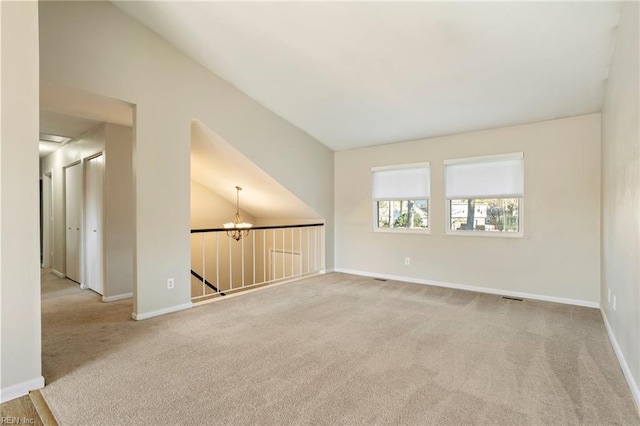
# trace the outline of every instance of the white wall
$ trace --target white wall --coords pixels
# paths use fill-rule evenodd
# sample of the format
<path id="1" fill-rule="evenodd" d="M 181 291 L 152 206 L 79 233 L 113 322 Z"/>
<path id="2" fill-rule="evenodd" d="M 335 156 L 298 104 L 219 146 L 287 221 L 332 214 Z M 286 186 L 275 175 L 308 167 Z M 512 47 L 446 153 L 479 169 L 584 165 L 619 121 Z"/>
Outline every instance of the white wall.
<path id="1" fill-rule="evenodd" d="M 596 306 L 599 302 L 600 146 L 600 114 L 578 117 L 340 152 L 335 153 L 336 269 L 388 275 L 448 284 L 480 287 L 505 292 L 519 292 Z M 525 165 L 524 229 L 525 238 L 500 238 L 445 235 L 445 211 L 443 170 L 443 160 L 524 151 Z M 432 235 L 401 234 L 373 232 L 371 188 L 371 167 L 430 161 L 432 180 L 430 210 Z M 404 266 L 404 257 L 411 257 L 411 266 Z"/>
<path id="2" fill-rule="evenodd" d="M 57 84 L 74 86 L 86 91 L 136 104 L 134 156 L 136 238 L 135 261 L 136 298 L 134 317 L 142 318 L 190 306 L 189 190 L 190 134 L 191 119 L 197 119 L 235 147 L 323 217 L 327 224 L 327 259 L 333 259 L 333 157 L 331 151 L 303 132 L 283 120 L 179 52 L 155 34 L 106 2 L 40 2 L 41 79 Z M 168 291 L 165 280 L 170 277 L 176 278 L 176 288 Z"/>
<path id="3" fill-rule="evenodd" d="M 41 337 L 39 250 L 38 148 L 39 113 L 38 108 L 39 73 L 38 56 L 38 11 L 36 2 L 0 2 L 1 73 L 0 170 L 0 221 L 1 225 L 0 242 L 0 331 L 1 335 L 0 356 L 0 401 L 5 401 L 25 394 L 44 385 L 44 380 L 41 374 Z"/>
<path id="4" fill-rule="evenodd" d="M 617 32 L 617 39 L 609 75 L 605 102 L 602 117 L 602 308 L 610 328 L 613 342 L 628 380 L 634 393 L 636 403 L 640 408 L 640 392 L 637 387 L 640 382 L 640 153 L 639 38 L 639 8 L 637 2 L 625 2 Z M 615 295 L 616 299 L 615 310 L 612 302 Z"/>
<path id="5" fill-rule="evenodd" d="M 65 275 L 66 238 L 65 227 L 64 168 L 102 152 L 105 157 L 104 251 L 104 289 L 103 300 L 108 301 L 128 296 L 133 292 L 133 246 L 134 242 L 133 229 L 133 199 L 132 128 L 107 123 L 99 126 L 70 143 L 65 145 L 56 151 L 42 158 L 40 167 L 43 173 L 51 173 L 53 184 L 52 202 L 53 206 L 53 268 L 58 274 Z"/>

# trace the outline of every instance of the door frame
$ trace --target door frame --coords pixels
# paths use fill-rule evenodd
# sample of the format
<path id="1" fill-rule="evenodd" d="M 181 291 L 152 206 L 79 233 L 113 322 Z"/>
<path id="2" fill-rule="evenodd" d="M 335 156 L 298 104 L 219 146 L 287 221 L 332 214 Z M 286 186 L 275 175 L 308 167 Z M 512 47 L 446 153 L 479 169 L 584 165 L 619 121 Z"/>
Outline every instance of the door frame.
<path id="1" fill-rule="evenodd" d="M 51 268 L 53 265 L 53 250 L 54 246 L 53 241 L 53 184 L 52 171 L 49 171 L 42 174 L 42 198 L 41 202 L 42 214 L 42 261 L 41 268 Z"/>
<path id="2" fill-rule="evenodd" d="M 101 252 L 102 272 L 102 296 L 106 295 L 106 289 L 107 285 L 106 280 L 106 233 L 104 232 L 105 226 L 105 191 L 106 181 L 105 176 L 106 156 L 104 151 L 100 151 L 87 157 L 82 160 L 83 166 L 83 191 L 82 214 L 82 228 L 84 232 L 82 243 L 83 249 L 83 271 L 87 272 L 87 257 L 85 251 L 87 247 L 86 240 L 89 236 L 87 228 L 87 194 L 89 190 L 87 183 L 88 175 L 87 170 L 90 161 L 102 156 L 103 163 L 102 176 L 102 200 L 101 207 L 102 211 L 101 218 L 101 231 L 102 235 L 101 242 L 102 248 Z M 92 290 L 87 283 L 83 288 Z M 83 276 L 83 284 L 86 280 L 86 276 Z"/>
<path id="3" fill-rule="evenodd" d="M 82 160 L 78 160 L 63 166 L 63 198 L 63 218 L 62 218 L 65 230 L 64 249 L 63 254 L 65 271 L 64 272 L 65 276 L 69 279 L 67 268 L 67 234 L 66 230 L 67 226 L 67 200 L 68 196 L 67 191 L 67 170 L 72 167 L 80 165 L 81 178 L 80 207 L 79 211 L 80 215 L 79 221 L 80 225 L 80 234 L 78 251 L 79 253 L 79 280 L 80 288 L 86 289 L 83 278 L 83 257 L 84 249 L 83 245 L 84 233 L 84 218 L 83 216 L 84 210 L 83 206 L 84 202 L 84 171 L 82 165 Z"/>

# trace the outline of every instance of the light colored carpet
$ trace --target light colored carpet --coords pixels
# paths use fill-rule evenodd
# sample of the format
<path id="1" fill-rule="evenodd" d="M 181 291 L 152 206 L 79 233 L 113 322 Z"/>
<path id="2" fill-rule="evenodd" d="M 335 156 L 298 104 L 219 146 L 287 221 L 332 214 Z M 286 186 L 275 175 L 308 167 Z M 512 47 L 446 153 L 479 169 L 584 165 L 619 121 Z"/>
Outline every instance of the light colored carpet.
<path id="1" fill-rule="evenodd" d="M 51 271 L 51 269 L 43 269 L 41 275 L 41 300 L 66 296 L 76 294 L 80 294 L 84 290 L 81 290 L 79 284 L 67 279 L 62 279 L 54 275 Z"/>
<path id="2" fill-rule="evenodd" d="M 261 424 L 518 424 L 609 424 L 638 425 L 640 420 L 607 336 L 598 310 L 543 302 L 501 300 L 498 296 L 333 273 L 275 287 L 185 311 L 139 322 L 130 320 L 131 300 L 101 304 L 98 296 L 90 292 L 43 300 L 43 365 L 48 386 L 42 391 L 60 425 Z"/>

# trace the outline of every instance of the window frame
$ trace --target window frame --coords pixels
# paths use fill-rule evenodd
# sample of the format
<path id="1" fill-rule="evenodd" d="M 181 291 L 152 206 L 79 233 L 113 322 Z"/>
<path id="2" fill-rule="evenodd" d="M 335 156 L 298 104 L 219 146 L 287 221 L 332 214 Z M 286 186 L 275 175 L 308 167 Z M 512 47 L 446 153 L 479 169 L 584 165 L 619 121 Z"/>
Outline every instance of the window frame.
<path id="1" fill-rule="evenodd" d="M 391 165 L 381 166 L 375 166 L 371 168 L 371 195 L 372 217 L 372 224 L 373 232 L 407 234 L 423 234 L 427 235 L 431 234 L 432 225 L 431 214 L 431 183 L 432 183 L 430 162 L 418 162 L 416 163 L 411 163 Z M 424 197 L 406 198 L 376 198 L 374 195 L 374 175 L 375 171 L 394 170 L 408 169 L 411 168 L 427 168 L 429 175 L 429 196 L 425 198 Z M 379 222 L 378 217 L 378 201 L 415 201 L 417 200 L 427 200 L 427 227 L 423 228 L 383 228 L 378 226 Z"/>
<path id="2" fill-rule="evenodd" d="M 523 152 L 512 153 L 452 159 L 444 160 L 444 179 L 445 235 L 458 236 L 478 237 L 501 238 L 526 238 L 524 230 L 525 218 L 525 200 L 524 179 L 525 169 Z M 468 196 L 464 197 L 448 198 L 446 189 L 447 183 L 447 165 L 456 164 L 489 162 L 512 159 L 522 159 L 522 194 L 519 196 L 497 196 L 493 195 L 479 196 Z M 489 199 L 518 198 L 518 232 L 494 231 L 464 230 L 451 230 L 451 201 L 458 199 L 471 199 L 477 199 L 484 198 Z"/>

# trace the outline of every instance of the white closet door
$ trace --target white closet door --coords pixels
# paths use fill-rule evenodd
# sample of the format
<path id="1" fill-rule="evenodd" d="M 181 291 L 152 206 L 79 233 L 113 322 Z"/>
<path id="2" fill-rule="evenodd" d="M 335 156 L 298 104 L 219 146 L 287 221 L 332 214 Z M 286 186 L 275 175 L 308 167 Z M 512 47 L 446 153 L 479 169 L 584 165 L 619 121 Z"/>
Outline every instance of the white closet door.
<path id="1" fill-rule="evenodd" d="M 81 279 L 80 261 L 81 251 L 80 229 L 81 221 L 82 193 L 82 167 L 80 163 L 72 166 L 65 168 L 65 203 L 66 237 L 66 266 L 65 275 L 70 279 L 80 283 Z"/>
<path id="2" fill-rule="evenodd" d="M 86 161 L 86 179 L 85 218 L 86 227 L 85 229 L 86 241 L 85 251 L 86 255 L 86 285 L 92 290 L 102 295 L 103 293 L 103 205 L 104 163 L 103 154 Z"/>

